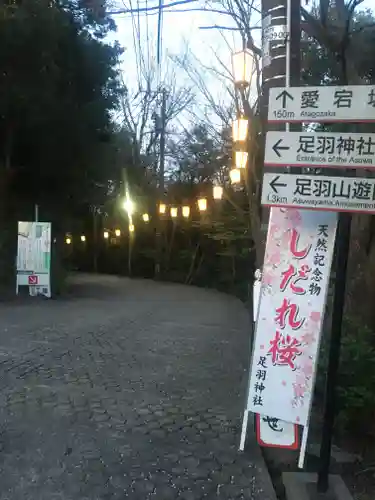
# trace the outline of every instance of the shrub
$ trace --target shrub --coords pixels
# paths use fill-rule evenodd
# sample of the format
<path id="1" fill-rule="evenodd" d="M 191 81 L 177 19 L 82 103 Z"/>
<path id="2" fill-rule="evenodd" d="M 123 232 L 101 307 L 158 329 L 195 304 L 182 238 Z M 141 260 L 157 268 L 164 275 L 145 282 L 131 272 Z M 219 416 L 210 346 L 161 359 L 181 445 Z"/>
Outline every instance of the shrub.
<path id="1" fill-rule="evenodd" d="M 338 404 L 337 429 L 338 433 L 350 430 L 353 434 L 357 431 L 362 435 L 375 435 L 374 419 L 375 415 L 375 336 L 373 331 L 365 325 L 357 318 L 349 317 L 344 320 L 342 339 L 338 386 Z M 317 392 L 321 394 L 324 387 L 325 370 L 322 370 L 322 365 L 327 366 L 329 342 L 329 337 L 323 340 L 320 367 L 317 380 Z"/>

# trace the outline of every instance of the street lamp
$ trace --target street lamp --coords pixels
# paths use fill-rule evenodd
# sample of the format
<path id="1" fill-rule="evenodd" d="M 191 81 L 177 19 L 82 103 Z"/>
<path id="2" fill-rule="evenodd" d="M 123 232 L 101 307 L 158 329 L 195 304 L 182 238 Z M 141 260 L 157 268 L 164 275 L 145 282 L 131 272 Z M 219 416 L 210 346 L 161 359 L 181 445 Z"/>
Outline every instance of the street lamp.
<path id="1" fill-rule="evenodd" d="M 146 213 L 145 212 L 142 216 L 143 221 L 145 222 L 149 222 L 149 215 Z"/>
<path id="2" fill-rule="evenodd" d="M 67 245 L 70 245 L 72 243 L 72 239 L 70 237 L 66 237 L 65 241 Z"/>
<path id="3" fill-rule="evenodd" d="M 121 230 L 120 229 L 116 229 L 115 231 L 115 235 L 116 237 L 120 237 L 121 235 Z"/>
<path id="4" fill-rule="evenodd" d="M 133 224 L 129 224 L 129 232 L 132 233 L 135 231 L 135 226 Z"/>
<path id="5" fill-rule="evenodd" d="M 124 209 L 127 213 L 129 217 L 134 213 L 134 204 L 132 200 L 130 199 L 128 195 L 127 194 L 126 198 L 123 203 L 123 207 Z"/>
<path id="6" fill-rule="evenodd" d="M 249 86 L 251 82 L 252 77 L 254 68 L 254 55 L 247 49 L 232 54 L 232 65 L 233 75 L 235 86 L 241 88 L 245 88 Z"/>
<path id="7" fill-rule="evenodd" d="M 182 216 L 186 218 L 188 218 L 190 215 L 190 207 L 188 206 L 183 206 L 182 209 Z"/>
<path id="8" fill-rule="evenodd" d="M 165 214 L 166 212 L 166 205 L 164 203 L 160 203 L 159 206 L 159 214 Z"/>
<path id="9" fill-rule="evenodd" d="M 199 199 L 198 200 L 198 205 L 199 211 L 201 211 L 202 212 L 207 210 L 207 199 L 205 198 L 201 198 Z"/>
<path id="10" fill-rule="evenodd" d="M 245 118 L 239 118 L 235 120 L 234 119 L 232 126 L 232 134 L 233 142 L 245 142 L 247 137 L 248 129 L 248 120 Z"/>
<path id="11" fill-rule="evenodd" d="M 247 164 L 248 154 L 247 152 L 241 151 L 236 151 L 235 154 L 235 165 L 237 169 L 245 169 Z"/>
<path id="12" fill-rule="evenodd" d="M 85 235 L 81 235 L 81 242 L 85 242 L 86 240 L 86 236 Z"/>
<path id="13" fill-rule="evenodd" d="M 108 239 L 109 237 L 109 232 L 108 231 L 104 231 L 103 235 L 104 239 Z"/>
<path id="14" fill-rule="evenodd" d="M 170 214 L 172 218 L 176 218 L 178 214 L 178 211 L 176 207 L 171 207 L 170 212 Z"/>
<path id="15" fill-rule="evenodd" d="M 221 200 L 223 196 L 223 187 L 221 186 L 214 186 L 213 189 L 213 198 L 216 200 Z"/>
<path id="16" fill-rule="evenodd" d="M 230 179 L 232 184 L 237 184 L 241 182 L 241 171 L 238 169 L 232 169 L 229 173 Z"/>

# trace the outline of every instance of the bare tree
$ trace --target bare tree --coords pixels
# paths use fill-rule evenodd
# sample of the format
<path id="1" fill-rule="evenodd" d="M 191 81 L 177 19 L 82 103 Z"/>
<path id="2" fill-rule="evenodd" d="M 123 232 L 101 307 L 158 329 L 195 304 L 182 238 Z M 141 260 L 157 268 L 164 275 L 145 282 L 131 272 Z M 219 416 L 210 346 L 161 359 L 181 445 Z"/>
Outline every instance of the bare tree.
<path id="1" fill-rule="evenodd" d="M 148 72 L 144 71 L 140 73 L 136 88 L 131 89 L 122 81 L 124 90 L 121 105 L 121 111 L 117 118 L 130 133 L 133 141 L 133 158 L 134 164 L 143 163 L 152 177 L 156 174 L 159 152 L 159 140 L 162 126 L 166 128 L 168 135 L 168 130 L 183 111 L 190 107 L 194 101 L 194 94 L 190 87 L 178 86 L 176 76 L 173 70 L 169 66 L 160 79 L 156 66 L 149 66 Z M 162 92 L 165 92 L 165 123 L 161 122 Z"/>
<path id="2" fill-rule="evenodd" d="M 248 2 L 244 0 L 223 0 L 215 2 L 215 6 L 220 5 L 219 14 L 224 15 L 226 20 L 231 20 L 232 26 L 204 26 L 203 29 L 214 29 L 219 31 L 228 56 L 235 52 L 234 40 L 230 40 L 233 31 L 236 31 L 237 38 L 241 40 L 243 45 L 251 48 L 254 54 L 254 63 L 253 84 L 246 89 L 235 88 L 233 75 L 231 69 L 225 62 L 221 54 L 212 49 L 214 65 L 209 67 L 192 54 L 187 52 L 184 57 L 175 57 L 174 61 L 184 70 L 200 93 L 201 97 L 209 111 L 200 116 L 201 120 L 209 125 L 212 121 L 212 115 L 216 115 L 220 123 L 212 133 L 221 141 L 224 151 L 227 145 L 223 143 L 222 131 L 230 129 L 232 120 L 237 116 L 246 116 L 249 121 L 248 148 L 248 167 L 245 180 L 245 187 L 247 195 L 248 207 L 245 212 L 249 218 L 248 223 L 254 242 L 256 254 L 256 261 L 259 265 L 263 256 L 264 238 L 260 229 L 261 225 L 259 208 L 260 190 L 262 174 L 262 157 L 261 124 L 259 114 L 259 98 L 261 90 L 260 57 L 261 52 L 254 41 L 253 32 L 259 28 L 259 7 L 253 2 Z M 225 98 L 221 101 L 213 94 L 207 81 L 207 74 L 212 75 L 225 91 Z M 221 170 L 222 179 L 228 183 L 227 171 L 224 176 Z M 230 190 L 226 189 L 225 196 L 230 200 Z M 240 216 L 244 215 L 243 211 L 238 207 Z M 208 4 L 207 9 L 214 8 Z"/>

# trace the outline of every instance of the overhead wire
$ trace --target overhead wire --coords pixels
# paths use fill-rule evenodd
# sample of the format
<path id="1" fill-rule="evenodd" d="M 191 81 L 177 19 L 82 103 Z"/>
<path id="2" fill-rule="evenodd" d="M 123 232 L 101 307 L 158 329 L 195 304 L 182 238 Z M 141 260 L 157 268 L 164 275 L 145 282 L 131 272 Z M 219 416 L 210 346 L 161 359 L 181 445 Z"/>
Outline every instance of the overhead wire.
<path id="1" fill-rule="evenodd" d="M 151 73 L 151 62 L 150 45 L 149 26 L 149 20 L 150 19 L 146 18 L 146 39 L 147 59 L 147 66 L 146 71 L 148 75 Z M 148 0 L 146 0 L 146 9 L 148 9 Z M 141 15 L 140 11 L 139 13 L 138 11 L 138 15 Z"/>
<path id="2" fill-rule="evenodd" d="M 162 35 L 163 15 L 163 0 L 159 0 L 158 22 L 157 25 L 157 61 L 158 69 L 160 70 L 161 61 L 162 41 Z"/>
<path id="3" fill-rule="evenodd" d="M 140 70 L 141 67 L 138 48 L 139 44 L 137 46 L 137 32 L 134 15 L 133 13 L 131 14 L 132 30 L 133 46 L 135 55 L 136 63 L 136 71 L 137 75 L 138 89 L 140 88 L 141 77 Z M 132 0 L 129 0 L 130 9 L 133 10 Z"/>

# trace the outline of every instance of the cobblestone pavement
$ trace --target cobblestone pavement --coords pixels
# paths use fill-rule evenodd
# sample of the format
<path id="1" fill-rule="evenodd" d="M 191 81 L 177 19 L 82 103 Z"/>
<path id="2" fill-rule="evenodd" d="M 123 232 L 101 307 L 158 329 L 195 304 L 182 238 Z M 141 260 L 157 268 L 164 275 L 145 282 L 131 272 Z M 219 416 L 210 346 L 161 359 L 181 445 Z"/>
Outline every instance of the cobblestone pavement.
<path id="1" fill-rule="evenodd" d="M 243 455 L 237 452 L 246 381 L 246 367 L 248 352 L 248 322 L 246 310 L 237 300 L 218 293 L 183 286 L 105 277 L 82 276 L 71 295 L 64 299 L 48 301 L 37 299 L 0 305 L 0 500 L 56 500 L 179 499 L 183 500 L 216 499 L 274 499 L 258 450 L 255 446 Z"/>

